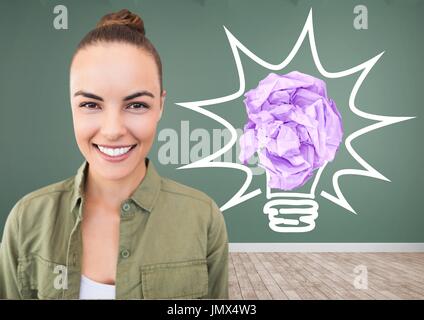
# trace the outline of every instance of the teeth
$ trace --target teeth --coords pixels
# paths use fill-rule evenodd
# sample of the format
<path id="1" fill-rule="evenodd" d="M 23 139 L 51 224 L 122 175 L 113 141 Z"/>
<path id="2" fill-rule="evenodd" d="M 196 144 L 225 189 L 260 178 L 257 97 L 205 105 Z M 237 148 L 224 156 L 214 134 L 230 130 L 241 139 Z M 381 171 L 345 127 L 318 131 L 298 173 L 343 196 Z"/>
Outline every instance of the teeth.
<path id="1" fill-rule="evenodd" d="M 101 152 L 106 154 L 110 156 L 120 156 L 128 152 L 131 148 L 131 145 L 130 147 L 120 148 L 108 148 L 98 145 L 99 148 Z"/>

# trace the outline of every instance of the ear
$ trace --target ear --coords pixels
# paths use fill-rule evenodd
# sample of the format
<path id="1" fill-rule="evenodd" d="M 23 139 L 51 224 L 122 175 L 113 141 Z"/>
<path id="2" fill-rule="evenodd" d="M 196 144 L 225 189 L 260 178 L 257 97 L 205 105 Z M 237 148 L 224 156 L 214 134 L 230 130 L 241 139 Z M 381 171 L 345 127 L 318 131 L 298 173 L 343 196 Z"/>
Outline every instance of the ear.
<path id="1" fill-rule="evenodd" d="M 165 105 L 166 92 L 164 89 L 161 95 L 161 109 L 158 121 L 161 119 L 164 109 Z"/>

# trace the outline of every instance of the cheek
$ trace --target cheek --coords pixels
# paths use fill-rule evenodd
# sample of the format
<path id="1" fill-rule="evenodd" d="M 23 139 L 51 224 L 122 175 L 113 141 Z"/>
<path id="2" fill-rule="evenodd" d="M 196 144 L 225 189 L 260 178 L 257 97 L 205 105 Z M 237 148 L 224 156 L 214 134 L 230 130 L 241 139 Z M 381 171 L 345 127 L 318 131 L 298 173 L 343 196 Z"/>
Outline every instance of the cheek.
<path id="1" fill-rule="evenodd" d="M 75 114 L 73 119 L 74 125 L 74 130 L 77 141 L 81 148 L 86 148 L 85 144 L 89 143 L 89 141 L 95 134 L 98 130 L 98 121 L 93 117 L 89 117 Z"/>
<path id="2" fill-rule="evenodd" d="M 141 142 L 145 141 L 147 142 L 153 139 L 155 135 L 156 131 L 157 124 L 154 119 L 154 117 L 141 117 L 138 120 L 137 117 L 134 117 L 127 122 L 127 128 L 135 138 Z"/>

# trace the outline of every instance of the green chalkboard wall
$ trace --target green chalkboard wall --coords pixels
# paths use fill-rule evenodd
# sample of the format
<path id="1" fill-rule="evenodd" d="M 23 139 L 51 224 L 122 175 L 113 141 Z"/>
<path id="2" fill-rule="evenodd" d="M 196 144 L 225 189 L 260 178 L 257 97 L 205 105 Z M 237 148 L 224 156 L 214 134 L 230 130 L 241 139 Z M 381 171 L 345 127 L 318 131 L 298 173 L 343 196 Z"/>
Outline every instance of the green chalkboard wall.
<path id="1" fill-rule="evenodd" d="M 254 175 L 247 192 L 260 189 L 263 193 L 224 211 L 230 242 L 424 242 L 424 211 L 422 207 L 424 176 L 422 77 L 424 73 L 423 53 L 424 1 L 377 0 L 373 1 L 233 0 L 126 1 L 104 0 L 94 1 L 0 0 L 0 189 L 0 233 L 13 204 L 26 193 L 73 175 L 83 160 L 74 140 L 69 99 L 68 65 L 77 43 L 102 15 L 125 7 L 141 15 L 145 22 L 147 34 L 161 55 L 164 67 L 164 86 L 168 92 L 165 112 L 158 129 L 157 139 L 150 153 L 150 157 L 162 175 L 204 191 L 222 206 L 238 191 L 245 181 L 245 172 L 224 168 L 205 168 L 177 170 L 180 165 L 197 160 L 187 155 L 189 150 L 204 146 L 205 154 L 219 145 L 223 127 L 217 122 L 197 112 L 181 107 L 177 103 L 217 98 L 236 92 L 240 86 L 237 70 L 224 26 L 245 46 L 261 59 L 273 64 L 281 63 L 291 51 L 303 28 L 311 8 L 317 50 L 324 68 L 331 72 L 341 71 L 358 65 L 384 52 L 364 81 L 356 97 L 356 107 L 368 113 L 390 116 L 407 116 L 416 118 L 378 129 L 354 140 L 351 145 L 361 157 L 392 182 L 361 176 L 344 176 L 339 179 L 341 191 L 357 214 L 351 212 L 321 196 L 321 190 L 335 196 L 331 178 L 340 169 L 363 169 L 342 144 L 335 160 L 326 167 L 317 186 L 316 199 L 319 204 L 319 215 L 314 229 L 309 232 L 284 233 L 272 231 L 264 214 L 266 177 L 264 173 Z M 276 72 L 283 73 L 297 70 L 325 79 L 329 95 L 335 100 L 343 118 L 345 138 L 354 132 L 376 122 L 358 116 L 349 109 L 349 96 L 360 72 L 341 78 L 327 78 L 321 75 L 314 62 L 307 38 L 289 65 Z M 232 101 L 204 107 L 230 122 L 236 128 L 242 128 L 247 119 L 242 95 Z M 271 71 L 259 65 L 241 52 L 241 62 L 245 71 L 246 90 L 252 88 Z M 175 163 L 163 163 L 159 155 L 171 133 L 178 145 Z M 55 5 L 65 5 L 68 15 L 68 29 L 54 29 Z M 355 6 L 366 5 L 368 15 L 367 28 L 355 29 Z M 234 145 L 226 160 L 236 162 L 238 149 Z M 311 186 L 309 182 L 300 192 Z"/>

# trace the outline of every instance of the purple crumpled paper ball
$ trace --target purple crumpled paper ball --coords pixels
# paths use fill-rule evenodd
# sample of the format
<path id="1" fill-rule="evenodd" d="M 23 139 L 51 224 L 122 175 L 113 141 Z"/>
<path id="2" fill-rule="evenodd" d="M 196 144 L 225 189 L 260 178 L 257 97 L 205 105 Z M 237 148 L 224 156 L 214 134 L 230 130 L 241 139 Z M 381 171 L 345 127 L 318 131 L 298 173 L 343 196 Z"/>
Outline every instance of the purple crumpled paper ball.
<path id="1" fill-rule="evenodd" d="M 248 121 L 244 127 L 244 132 L 240 139 L 240 161 L 245 164 L 254 153 L 258 152 L 260 166 L 264 167 L 270 175 L 267 183 L 270 188 L 278 188 L 284 190 L 291 190 L 302 186 L 311 178 L 315 170 L 334 158 L 343 136 L 343 129 L 341 116 L 333 100 L 327 97 L 326 85 L 324 81 L 309 75 L 296 71 L 283 75 L 271 73 L 264 79 L 260 81 L 258 87 L 245 93 L 245 103 L 248 116 Z"/>

